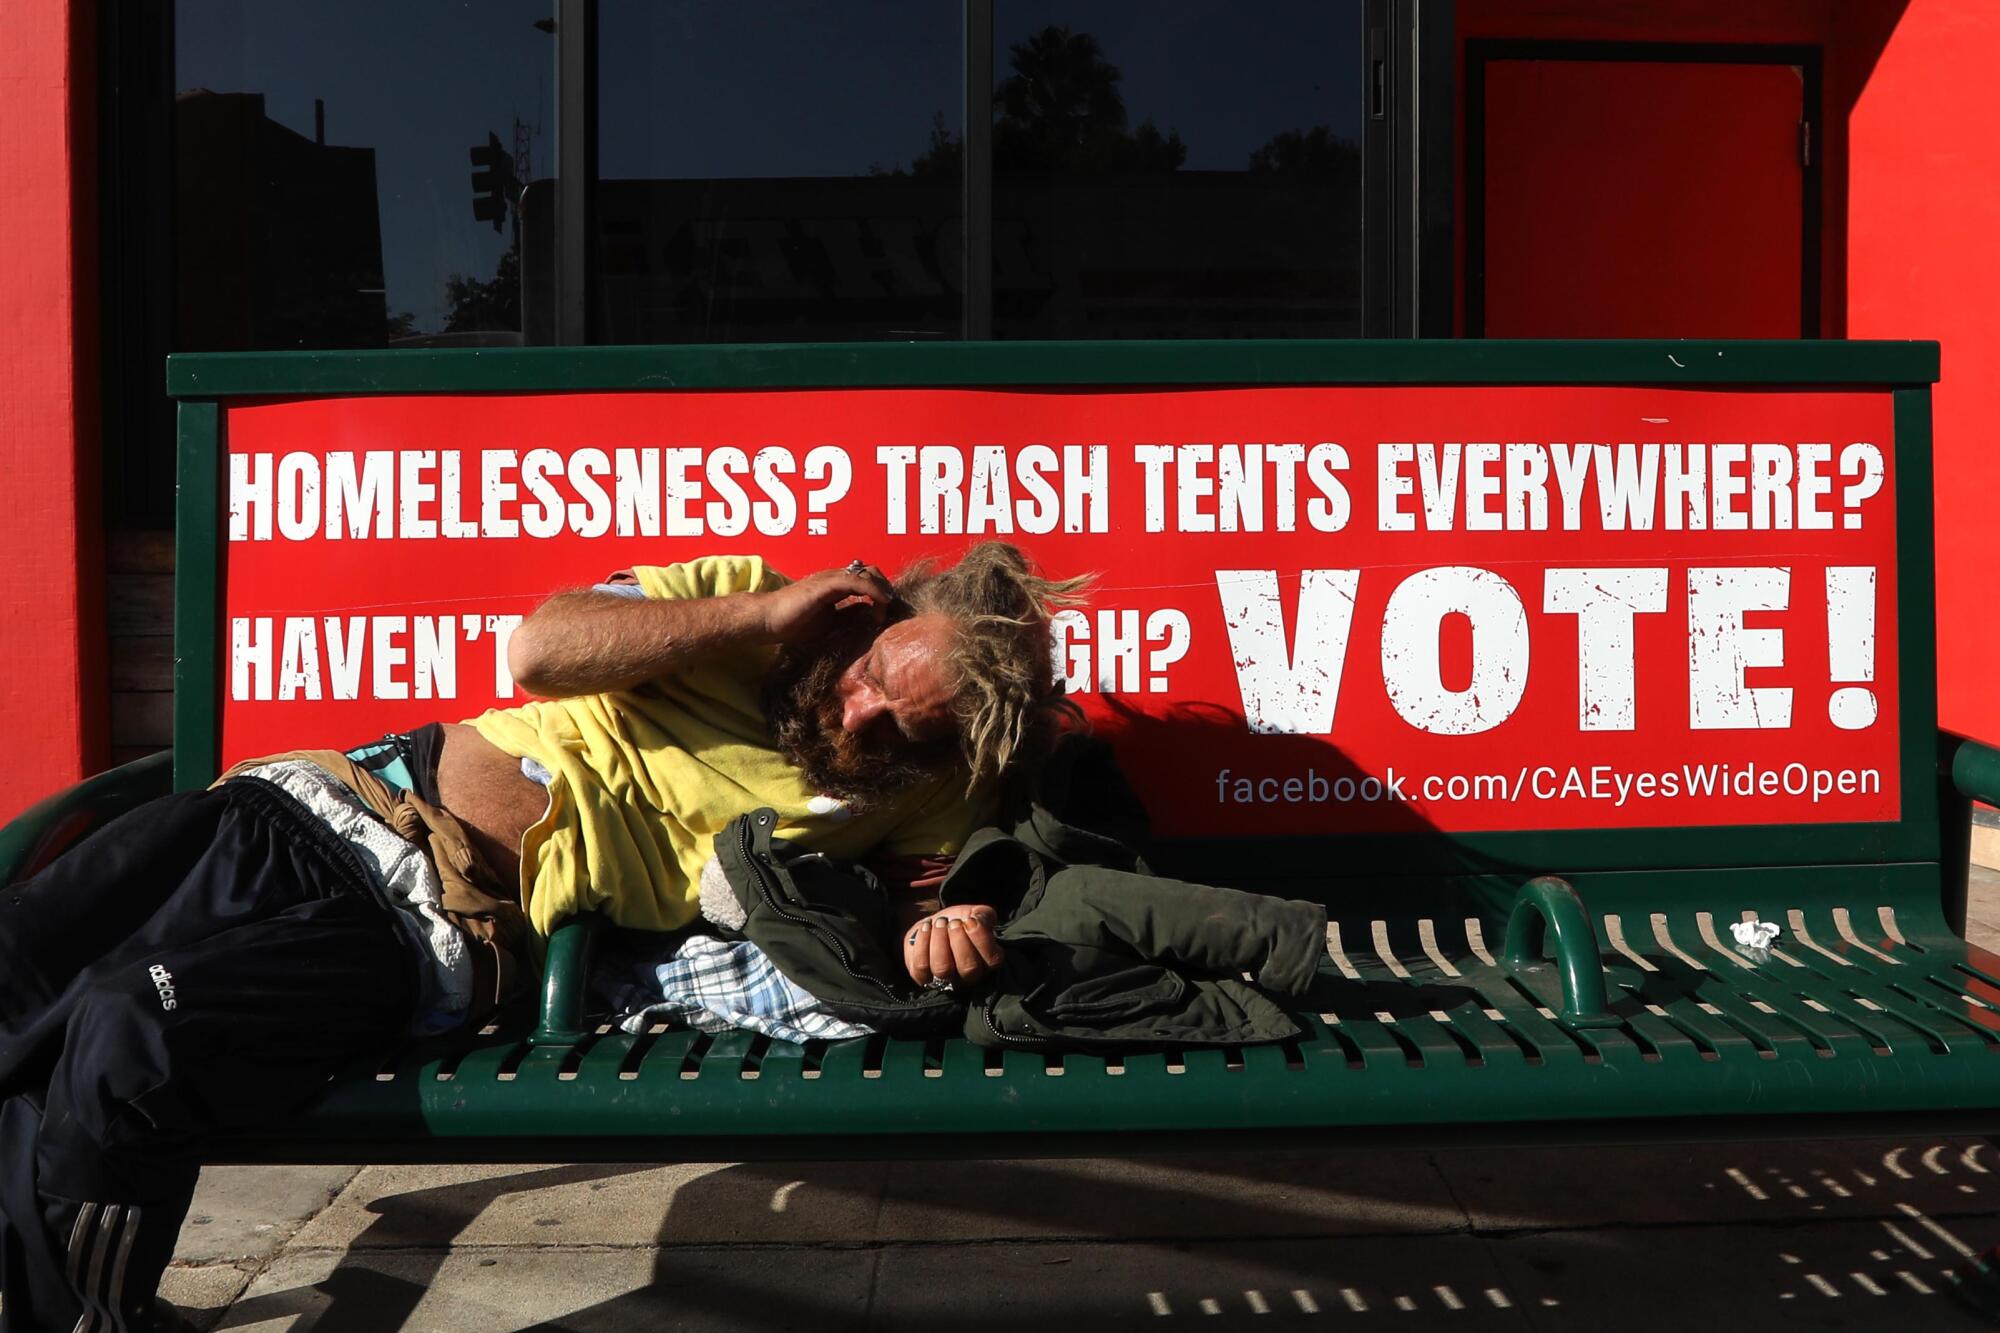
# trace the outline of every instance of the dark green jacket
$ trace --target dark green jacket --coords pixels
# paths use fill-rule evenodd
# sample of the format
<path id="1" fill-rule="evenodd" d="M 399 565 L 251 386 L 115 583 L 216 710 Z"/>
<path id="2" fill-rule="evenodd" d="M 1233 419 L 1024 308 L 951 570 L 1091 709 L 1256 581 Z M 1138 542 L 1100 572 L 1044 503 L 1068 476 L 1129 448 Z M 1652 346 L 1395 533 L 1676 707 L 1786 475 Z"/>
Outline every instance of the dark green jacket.
<path id="1" fill-rule="evenodd" d="M 961 852 L 940 893 L 945 904 L 990 904 L 999 913 L 1006 960 L 970 994 L 922 991 L 907 977 L 887 896 L 867 869 L 802 851 L 770 835 L 776 819 L 767 809 L 739 818 L 716 841 L 717 856 L 748 917 L 743 931 L 794 981 L 844 1017 L 901 1037 L 962 1033 L 978 1044 L 1031 1047 L 1232 1045 L 1288 1039 L 1300 1029 L 1265 993 L 1303 994 L 1324 954 L 1326 914 L 1322 906 L 1151 876 L 1138 855 L 1115 839 L 1068 821 L 1037 799 L 1018 811 L 1010 827 L 980 829 Z M 1099 758 L 1088 753 L 1053 768 L 1056 781 L 1072 778 L 1099 795 L 1114 789 L 1084 774 Z M 1074 864 L 1058 852 L 1103 863 Z"/>
<path id="2" fill-rule="evenodd" d="M 786 977 L 822 1001 L 839 1016 L 900 1038 L 948 1035 L 963 1026 L 964 1001 L 951 993 L 922 991 L 908 976 L 893 945 L 898 932 L 889 901 L 880 881 L 863 866 L 836 861 L 772 836 L 776 814 L 767 808 L 734 819 L 714 841 L 716 857 L 747 918 L 741 932 L 769 956 Z"/>
<path id="3" fill-rule="evenodd" d="M 998 970 L 973 994 L 964 1032 L 985 1045 L 1076 1046 L 1171 1046 L 1265 1042 L 1295 1037 L 1300 1029 L 1265 992 L 1288 997 L 1305 993 L 1325 952 L 1326 912 L 1322 906 L 1094 865 L 1068 865 L 1003 830 L 988 828 L 972 837 L 940 891 L 946 905 L 988 903 L 1000 911 L 1006 956 Z"/>

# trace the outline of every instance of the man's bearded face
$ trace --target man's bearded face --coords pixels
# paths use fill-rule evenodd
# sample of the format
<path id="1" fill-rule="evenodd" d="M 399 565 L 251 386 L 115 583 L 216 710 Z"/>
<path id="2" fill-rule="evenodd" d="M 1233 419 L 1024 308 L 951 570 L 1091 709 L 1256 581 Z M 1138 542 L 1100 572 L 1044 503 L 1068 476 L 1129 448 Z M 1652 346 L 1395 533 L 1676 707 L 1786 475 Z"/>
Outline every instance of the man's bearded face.
<path id="1" fill-rule="evenodd" d="M 859 619 L 856 624 L 815 643 L 784 646 L 763 687 L 763 706 L 782 756 L 801 770 L 807 782 L 821 793 L 848 801 L 857 811 L 875 807 L 914 784 L 937 777 L 951 766 L 957 754 L 956 736 L 912 742 L 886 716 L 857 734 L 844 729 L 841 679 L 869 652 L 881 628 Z"/>

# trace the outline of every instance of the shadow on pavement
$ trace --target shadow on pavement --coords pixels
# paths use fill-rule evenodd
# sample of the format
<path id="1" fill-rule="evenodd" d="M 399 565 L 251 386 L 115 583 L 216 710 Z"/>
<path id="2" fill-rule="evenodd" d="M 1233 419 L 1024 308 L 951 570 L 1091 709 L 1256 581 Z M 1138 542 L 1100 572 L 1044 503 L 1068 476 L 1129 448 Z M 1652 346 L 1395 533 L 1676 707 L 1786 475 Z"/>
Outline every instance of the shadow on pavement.
<path id="1" fill-rule="evenodd" d="M 241 1302 L 222 1324 L 348 1333 L 400 1329 L 554 1329 L 590 1333 L 643 1329 L 988 1330 L 1196 1321 L 1204 1329 L 1271 1326 L 1267 1318 L 1424 1313 L 1410 1328 L 1684 1330 L 1690 1326 L 1935 1331 L 1989 1327 L 1952 1299 L 1948 1274 L 1965 1252 L 2000 1239 L 2000 1154 L 1967 1140 L 1944 1144 L 1851 1143 L 1379 1154 L 1245 1154 L 1171 1167 L 1120 1162 L 907 1163 L 891 1167 L 870 1236 L 726 1243 L 700 1237 L 767 1234 L 772 1200 L 789 1196 L 794 1208 L 868 1186 L 850 1164 L 745 1164 L 680 1183 L 653 1246 L 519 1246 L 454 1257 L 450 1240 L 502 1196 L 648 1170 L 644 1166 L 537 1170 L 381 1198 L 369 1231 L 399 1238 L 397 1249 L 368 1248 L 365 1234 L 322 1282 Z M 557 1282 L 608 1250 L 626 1257 L 592 1292 Z M 414 1234 L 435 1238 L 435 1249 L 408 1244 Z"/>
<path id="2" fill-rule="evenodd" d="M 449 1243 L 500 1197 L 561 1185 L 591 1182 L 650 1170 L 645 1165 L 600 1165 L 543 1168 L 383 1197 L 372 1206 L 377 1218 L 367 1230 L 437 1238 L 441 1248 L 402 1247 L 394 1253 L 418 1260 L 417 1271 L 391 1275 L 345 1258 L 328 1278 L 309 1287 L 248 1297 L 232 1305 L 218 1328 L 236 1328 L 266 1320 L 307 1317 L 293 1325 L 320 1333 L 378 1333 L 403 1327 L 431 1287 L 430 1280 L 450 1255 Z"/>

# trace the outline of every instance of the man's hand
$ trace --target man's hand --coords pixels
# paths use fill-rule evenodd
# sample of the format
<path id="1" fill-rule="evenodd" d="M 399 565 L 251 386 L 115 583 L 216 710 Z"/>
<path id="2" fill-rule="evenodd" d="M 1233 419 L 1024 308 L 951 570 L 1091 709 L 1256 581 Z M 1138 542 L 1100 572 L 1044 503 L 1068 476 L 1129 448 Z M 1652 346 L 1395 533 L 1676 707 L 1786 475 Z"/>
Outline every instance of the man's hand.
<path id="1" fill-rule="evenodd" d="M 769 639 L 782 643 L 799 643 L 821 638 L 833 631 L 843 615 L 865 615 L 878 625 L 884 621 L 895 594 L 886 576 L 874 566 L 851 567 L 823 570 L 758 598 Z"/>
<path id="2" fill-rule="evenodd" d="M 898 923 L 906 927 L 920 916 L 928 915 L 936 909 L 935 892 L 947 877 L 955 858 L 949 855 L 907 855 L 891 856 L 880 853 L 867 857 L 863 864 L 879 878 L 900 910 L 905 910 L 905 920 Z M 922 901 L 926 896 L 933 900 L 927 904 Z"/>
<path id="3" fill-rule="evenodd" d="M 998 916 L 992 907 L 984 905 L 949 906 L 919 922 L 904 934 L 904 960 L 910 975 L 919 986 L 928 986 L 934 979 L 957 985 L 968 985 L 986 977 L 1002 960 L 1005 952 L 994 930 Z"/>

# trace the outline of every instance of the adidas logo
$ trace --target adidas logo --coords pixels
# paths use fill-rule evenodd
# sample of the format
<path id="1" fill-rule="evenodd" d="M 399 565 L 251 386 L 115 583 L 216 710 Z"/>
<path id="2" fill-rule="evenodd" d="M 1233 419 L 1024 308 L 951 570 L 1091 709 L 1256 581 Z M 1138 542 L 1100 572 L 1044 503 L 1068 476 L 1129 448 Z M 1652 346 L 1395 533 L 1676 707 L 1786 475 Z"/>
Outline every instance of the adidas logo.
<path id="1" fill-rule="evenodd" d="M 163 1010 L 171 1012 L 178 1008 L 177 992 L 173 984 L 173 974 L 162 965 L 156 964 L 150 967 L 149 974 L 158 992 Z"/>

